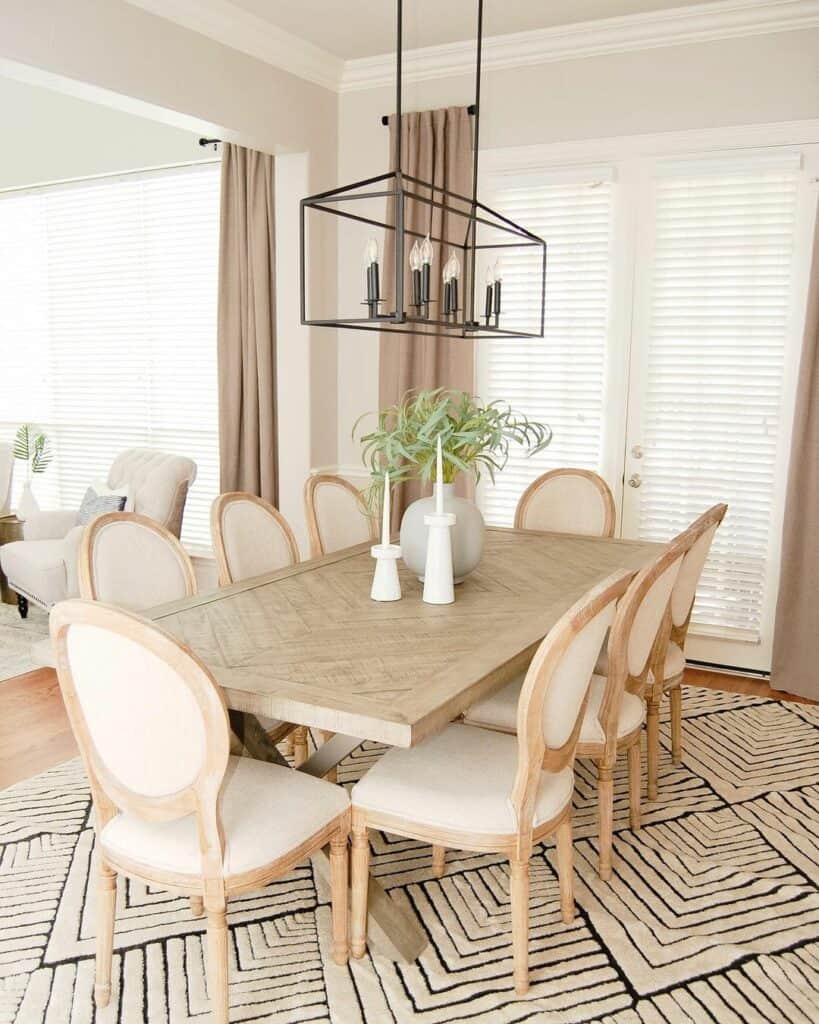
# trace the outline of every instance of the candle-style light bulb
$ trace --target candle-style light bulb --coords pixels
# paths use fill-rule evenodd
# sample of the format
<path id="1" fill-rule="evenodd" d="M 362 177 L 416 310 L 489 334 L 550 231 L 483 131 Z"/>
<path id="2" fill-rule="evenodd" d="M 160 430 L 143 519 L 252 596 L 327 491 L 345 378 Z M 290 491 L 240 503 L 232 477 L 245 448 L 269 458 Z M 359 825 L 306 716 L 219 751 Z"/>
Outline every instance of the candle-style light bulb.
<path id="1" fill-rule="evenodd" d="M 365 249 L 365 263 L 367 266 L 378 262 L 378 244 L 375 238 L 370 238 L 367 243 Z"/>
<path id="2" fill-rule="evenodd" d="M 430 240 L 429 234 L 427 234 L 420 246 L 420 255 L 423 264 L 430 264 L 433 260 L 434 252 L 432 244 Z"/>
<path id="3" fill-rule="evenodd" d="M 391 516 L 390 509 L 390 486 L 389 471 L 385 471 L 384 482 L 384 488 L 382 504 L 382 536 L 381 543 L 385 546 L 389 545 L 390 541 L 390 520 Z"/>
<path id="4" fill-rule="evenodd" d="M 492 314 L 493 304 L 493 297 L 494 275 L 492 266 L 487 266 L 485 277 L 486 284 L 485 305 L 485 310 L 484 315 L 487 321 L 487 325 Z"/>
<path id="5" fill-rule="evenodd" d="M 495 318 L 499 317 L 501 310 L 501 297 L 503 274 L 503 270 L 500 258 L 499 256 L 495 263 L 493 271 L 494 276 L 493 295 L 493 307 Z"/>
<path id="6" fill-rule="evenodd" d="M 421 248 L 420 243 L 416 240 L 410 252 L 409 262 L 411 271 L 420 271 L 422 265 Z"/>
<path id="7" fill-rule="evenodd" d="M 451 277 L 457 279 L 460 277 L 461 267 L 460 261 L 456 253 L 453 251 L 450 257 L 451 265 Z"/>
<path id="8" fill-rule="evenodd" d="M 438 433 L 437 440 L 436 471 L 436 486 L 435 490 L 436 500 L 436 514 L 440 515 L 443 514 L 443 469 L 442 446 L 441 435 Z"/>
<path id="9" fill-rule="evenodd" d="M 495 278 L 491 264 L 486 270 L 485 280 L 488 287 L 491 287 L 494 283 Z"/>
<path id="10" fill-rule="evenodd" d="M 452 251 L 450 258 L 450 313 L 457 314 L 459 307 L 458 288 L 461 269 L 460 261 L 456 253 Z"/>

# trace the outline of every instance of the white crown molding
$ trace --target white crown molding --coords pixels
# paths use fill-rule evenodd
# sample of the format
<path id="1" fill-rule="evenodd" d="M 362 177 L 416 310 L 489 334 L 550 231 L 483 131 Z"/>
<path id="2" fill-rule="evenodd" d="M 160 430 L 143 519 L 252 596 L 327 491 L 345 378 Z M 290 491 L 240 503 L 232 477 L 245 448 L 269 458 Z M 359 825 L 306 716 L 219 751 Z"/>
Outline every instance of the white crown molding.
<path id="1" fill-rule="evenodd" d="M 132 5 L 169 20 L 315 84 L 334 91 L 339 90 L 344 68 L 343 59 L 279 28 L 269 21 L 227 0 L 126 0 Z"/>
<path id="2" fill-rule="evenodd" d="M 819 26 L 819 0 L 715 0 L 693 6 L 615 17 L 487 38 L 484 42 L 483 69 L 504 69 L 728 38 L 797 30 Z M 404 57 L 405 81 L 419 81 L 474 73 L 475 41 L 464 41 L 408 51 Z M 346 61 L 340 87 L 341 92 L 363 90 L 394 84 L 395 58 L 394 53 Z"/>

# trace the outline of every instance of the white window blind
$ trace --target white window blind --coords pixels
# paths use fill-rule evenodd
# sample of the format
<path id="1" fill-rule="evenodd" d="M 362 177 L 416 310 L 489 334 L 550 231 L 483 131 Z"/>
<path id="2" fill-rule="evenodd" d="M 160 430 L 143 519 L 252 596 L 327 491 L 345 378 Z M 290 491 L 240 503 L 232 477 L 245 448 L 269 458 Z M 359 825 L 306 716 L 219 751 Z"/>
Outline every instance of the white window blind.
<path id="1" fill-rule="evenodd" d="M 34 487 L 42 507 L 77 508 L 89 482 L 105 474 L 117 453 L 133 446 L 147 446 L 193 458 L 198 476 L 187 500 L 182 538 L 190 547 L 210 546 L 208 510 L 219 486 L 216 363 L 216 312 L 220 165 L 208 164 L 138 173 L 0 195 L 0 332 L 3 356 L 0 377 L 0 436 L 8 440 L 22 421 L 41 423 L 52 439 L 56 460 Z M 22 482 L 22 468 L 16 469 L 16 493 Z"/>
<path id="2" fill-rule="evenodd" d="M 549 423 L 554 433 L 550 447 L 531 459 L 521 448 L 514 449 L 506 467 L 493 486 L 487 478 L 480 488 L 479 499 L 485 517 L 490 524 L 511 525 L 519 496 L 534 478 L 548 469 L 565 465 L 600 470 L 604 429 L 604 382 L 609 324 L 609 300 L 612 247 L 612 175 L 597 169 L 591 174 L 562 173 L 559 180 L 539 174 L 504 175 L 488 183 L 488 200 L 491 206 L 545 239 L 548 245 L 546 296 L 546 332 L 545 339 L 484 340 L 478 347 L 478 386 L 485 401 L 502 400 L 529 417 Z M 527 299 L 540 296 L 537 258 L 522 249 L 504 258 L 504 320 L 510 326 L 528 328 L 538 321 L 539 309 Z"/>
<path id="3" fill-rule="evenodd" d="M 646 381 L 641 412 L 641 436 L 646 452 L 640 492 L 640 536 L 666 541 L 717 499 L 727 501 L 730 510 L 718 533 L 698 591 L 693 620 L 702 631 L 756 642 L 760 636 L 775 485 L 781 470 L 776 457 L 784 365 L 792 296 L 797 174 L 792 167 L 770 167 L 771 160 L 743 167 L 703 161 L 696 167 L 666 167 L 656 184 L 655 219 L 649 302 Z"/>

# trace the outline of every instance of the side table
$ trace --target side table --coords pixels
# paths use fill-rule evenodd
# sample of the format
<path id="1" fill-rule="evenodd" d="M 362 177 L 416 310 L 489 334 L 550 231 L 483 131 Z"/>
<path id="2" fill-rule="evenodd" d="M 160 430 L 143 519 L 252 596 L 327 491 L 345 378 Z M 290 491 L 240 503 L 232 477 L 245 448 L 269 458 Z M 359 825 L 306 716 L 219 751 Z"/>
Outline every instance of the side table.
<path id="1" fill-rule="evenodd" d="M 13 513 L 0 517 L 0 545 L 23 539 L 23 523 Z M 8 586 L 7 578 L 0 569 L 0 596 L 5 604 L 17 604 L 17 596 Z"/>

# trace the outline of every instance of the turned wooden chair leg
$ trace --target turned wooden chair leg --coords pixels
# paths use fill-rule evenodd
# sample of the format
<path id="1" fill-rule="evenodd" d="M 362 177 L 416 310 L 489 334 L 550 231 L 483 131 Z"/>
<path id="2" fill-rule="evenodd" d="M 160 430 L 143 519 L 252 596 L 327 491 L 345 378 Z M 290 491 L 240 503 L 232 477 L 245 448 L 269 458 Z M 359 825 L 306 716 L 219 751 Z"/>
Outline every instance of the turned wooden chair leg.
<path id="1" fill-rule="evenodd" d="M 642 779 L 642 763 L 640 742 L 638 737 L 637 742 L 633 743 L 628 749 L 629 794 L 630 822 L 631 829 L 635 831 L 639 830 L 641 826 L 641 801 Z"/>
<path id="2" fill-rule="evenodd" d="M 357 960 L 365 955 L 367 944 L 367 900 L 369 881 L 369 866 L 370 852 L 368 831 L 366 827 L 354 823 L 352 828 L 351 899 L 351 956 Z"/>
<path id="3" fill-rule="evenodd" d="M 512 859 L 510 863 L 511 881 L 510 889 L 515 991 L 517 995 L 525 995 L 529 988 L 528 952 L 529 912 L 529 862 Z"/>
<path id="4" fill-rule="evenodd" d="M 292 735 L 294 767 L 298 768 L 307 760 L 308 754 L 308 742 L 307 738 L 308 732 L 307 727 L 303 726 L 299 726 L 293 730 Z"/>
<path id="5" fill-rule="evenodd" d="M 679 766 L 681 762 L 682 738 L 682 691 L 679 685 L 670 690 L 671 732 L 672 760 L 675 766 Z"/>
<path id="6" fill-rule="evenodd" d="M 336 964 L 343 966 L 347 964 L 349 956 L 348 931 L 348 832 L 345 828 L 332 836 L 330 844 L 331 893 L 332 913 L 333 959 Z"/>
<path id="7" fill-rule="evenodd" d="M 211 1002 L 211 1019 L 214 1024 L 228 1024 L 229 1000 L 228 977 L 228 933 L 225 906 L 219 908 L 207 908 L 207 980 L 208 992 Z"/>
<path id="8" fill-rule="evenodd" d="M 559 882 L 561 913 L 563 922 L 569 924 L 573 922 L 575 915 L 575 907 L 573 889 L 573 844 L 572 819 L 569 815 L 558 827 L 556 833 L 557 862 Z"/>
<path id="9" fill-rule="evenodd" d="M 613 815 L 613 773 L 611 765 L 598 764 L 599 858 L 599 874 L 602 880 L 610 879 L 612 871 Z"/>
<path id="10" fill-rule="evenodd" d="M 98 909 L 94 998 L 96 1006 L 103 1008 L 109 1004 L 111 992 L 111 974 L 116 902 L 116 873 L 100 858 L 98 869 Z"/>
<path id="11" fill-rule="evenodd" d="M 432 845 L 432 873 L 434 877 L 441 878 L 445 872 L 446 847 L 437 845 Z"/>
<path id="12" fill-rule="evenodd" d="M 657 800 L 658 790 L 659 758 L 660 754 L 659 721 L 660 701 L 650 696 L 647 703 L 646 731 L 647 751 L 647 796 L 649 800 Z"/>
<path id="13" fill-rule="evenodd" d="M 198 917 L 202 916 L 204 909 L 203 897 L 199 895 L 192 895 L 189 901 L 190 905 L 190 909 L 193 916 Z"/>

